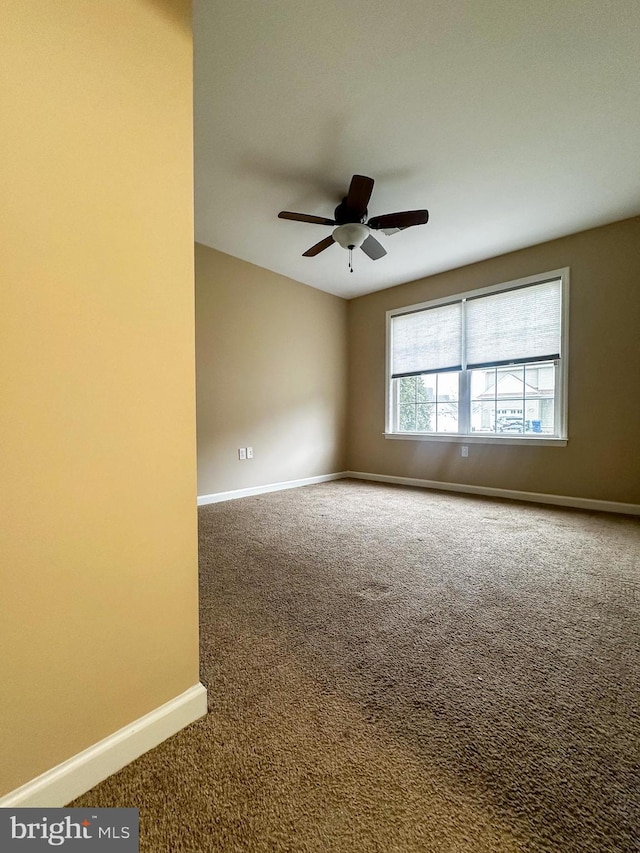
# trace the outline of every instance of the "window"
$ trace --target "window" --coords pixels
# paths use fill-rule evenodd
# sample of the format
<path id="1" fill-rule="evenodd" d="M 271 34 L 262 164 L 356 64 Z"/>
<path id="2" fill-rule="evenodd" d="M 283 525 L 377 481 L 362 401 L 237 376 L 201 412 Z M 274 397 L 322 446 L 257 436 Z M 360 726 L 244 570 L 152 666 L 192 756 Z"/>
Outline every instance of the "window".
<path id="1" fill-rule="evenodd" d="M 404 437 L 509 442 L 557 442 L 566 440 L 568 268 L 546 274 L 387 312 L 388 376 L 387 437 Z"/>

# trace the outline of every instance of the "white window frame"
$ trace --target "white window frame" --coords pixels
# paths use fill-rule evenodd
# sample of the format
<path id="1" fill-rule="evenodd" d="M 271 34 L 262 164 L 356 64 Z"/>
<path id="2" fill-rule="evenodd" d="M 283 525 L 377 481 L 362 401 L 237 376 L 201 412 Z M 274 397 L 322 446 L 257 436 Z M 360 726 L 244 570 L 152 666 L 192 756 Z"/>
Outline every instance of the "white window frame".
<path id="1" fill-rule="evenodd" d="M 568 439 L 568 393 L 569 289 L 570 269 L 567 267 L 420 303 L 386 311 L 385 415 L 385 438 L 397 440 L 430 441 L 468 444 L 472 443 L 518 445 L 555 446 L 566 446 Z M 553 436 L 532 434 L 502 435 L 480 435 L 471 432 L 443 433 L 393 432 L 397 402 L 394 390 L 398 386 L 391 380 L 392 319 L 396 316 L 488 294 L 509 290 L 528 285 L 539 284 L 555 279 L 561 279 L 561 348 L 560 357 L 555 363 L 555 405 L 554 410 L 555 428 Z M 463 369 L 460 375 L 460 401 L 469 399 L 469 370 Z M 469 428 L 468 420 L 470 413 L 464 406 L 459 409 L 459 426 Z"/>

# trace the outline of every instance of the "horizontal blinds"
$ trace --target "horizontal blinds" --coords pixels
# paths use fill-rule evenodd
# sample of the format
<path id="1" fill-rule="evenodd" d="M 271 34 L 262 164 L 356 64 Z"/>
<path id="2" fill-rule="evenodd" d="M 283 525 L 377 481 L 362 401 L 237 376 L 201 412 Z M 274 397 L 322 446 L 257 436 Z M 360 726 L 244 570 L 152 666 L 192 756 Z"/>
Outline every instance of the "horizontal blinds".
<path id="1" fill-rule="evenodd" d="M 531 361 L 557 358 L 560 354 L 561 328 L 561 279 L 550 281 L 466 300 L 466 363 L 468 368 L 484 366 L 489 364 Z"/>
<path id="2" fill-rule="evenodd" d="M 460 369 L 462 361 L 461 303 L 457 302 L 403 315 L 392 317 L 392 336 L 391 369 L 393 378 L 410 375 L 456 369 Z"/>

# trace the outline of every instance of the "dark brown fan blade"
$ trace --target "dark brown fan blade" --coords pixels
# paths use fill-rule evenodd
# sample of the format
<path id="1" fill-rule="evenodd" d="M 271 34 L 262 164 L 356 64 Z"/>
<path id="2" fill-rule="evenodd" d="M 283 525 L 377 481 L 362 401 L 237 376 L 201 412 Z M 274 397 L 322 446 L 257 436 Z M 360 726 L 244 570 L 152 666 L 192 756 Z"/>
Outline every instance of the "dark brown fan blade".
<path id="1" fill-rule="evenodd" d="M 366 214 L 368 204 L 373 190 L 374 182 L 372 178 L 360 175 L 353 175 L 348 192 L 346 203 L 347 208 L 353 213 L 358 215 L 361 220 Z"/>
<path id="2" fill-rule="evenodd" d="M 336 225 L 335 220 L 317 216 L 292 212 L 286 211 L 281 211 L 277 217 L 289 220 L 300 221 L 313 224 L 332 225 Z"/>
<path id="3" fill-rule="evenodd" d="M 362 244 L 361 248 L 373 261 L 383 257 L 388 253 L 377 239 L 371 235 L 369 235 Z"/>
<path id="4" fill-rule="evenodd" d="M 367 223 L 369 227 L 374 229 L 395 228 L 402 229 L 417 225 L 426 224 L 429 218 L 429 214 L 427 210 L 415 210 L 388 214 L 371 218 Z"/>
<path id="5" fill-rule="evenodd" d="M 313 246 L 305 252 L 303 254 L 304 257 L 312 257 L 317 255 L 321 252 L 326 249 L 334 243 L 334 238 L 330 235 L 324 239 Z"/>

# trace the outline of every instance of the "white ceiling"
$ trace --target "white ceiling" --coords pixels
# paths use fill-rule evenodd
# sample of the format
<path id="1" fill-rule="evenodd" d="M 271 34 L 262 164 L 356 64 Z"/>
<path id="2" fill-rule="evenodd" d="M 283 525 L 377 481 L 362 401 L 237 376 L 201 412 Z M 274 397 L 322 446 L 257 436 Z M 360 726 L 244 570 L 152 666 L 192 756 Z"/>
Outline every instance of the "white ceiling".
<path id="1" fill-rule="evenodd" d="M 362 0 L 194 0 L 196 241 L 318 288 L 349 298 L 640 213 L 640 1 L 628 0 Z M 354 274 L 348 272 L 346 251 L 335 245 L 314 258 L 301 258 L 302 252 L 332 232 L 331 227 L 281 220 L 276 215 L 283 209 L 331 217 L 355 172 L 376 179 L 368 215 L 428 207 L 431 222 L 390 236 L 376 232 L 389 254 L 375 263 L 361 252 L 354 254 Z"/>

